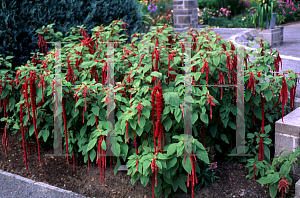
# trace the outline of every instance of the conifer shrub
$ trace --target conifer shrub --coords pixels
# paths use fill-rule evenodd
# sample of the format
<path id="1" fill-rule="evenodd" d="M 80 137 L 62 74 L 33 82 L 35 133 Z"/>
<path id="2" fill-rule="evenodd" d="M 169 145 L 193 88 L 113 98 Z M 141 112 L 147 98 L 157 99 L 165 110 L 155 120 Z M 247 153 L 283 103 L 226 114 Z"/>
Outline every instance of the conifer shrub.
<path id="1" fill-rule="evenodd" d="M 48 24 L 55 23 L 55 31 L 62 32 L 61 36 L 65 35 L 71 27 L 75 27 L 78 25 L 83 25 L 88 29 L 87 33 L 91 36 L 92 32 L 89 30 L 96 26 L 108 26 L 112 21 L 121 19 L 128 24 L 126 27 L 126 32 L 124 30 L 120 33 L 125 33 L 128 35 L 128 42 L 131 42 L 130 39 L 133 34 L 140 31 L 142 20 L 142 15 L 139 4 L 132 0 L 86 0 L 82 1 L 76 0 L 43 0 L 29 1 L 25 0 L 21 1 L 11 0 L 3 0 L 0 4 L 0 20 L 4 22 L 0 24 L 0 53 L 5 59 L 9 56 L 15 56 L 11 60 L 13 71 L 16 66 L 25 65 L 27 64 L 27 60 L 31 59 L 31 52 L 40 52 L 45 53 L 46 49 L 39 49 L 37 42 L 39 37 L 35 30 L 40 29 Z M 48 42 L 54 42 L 59 41 L 61 37 L 52 40 L 45 38 Z M 54 49 L 54 44 L 47 44 L 48 48 Z M 0 66 L 3 70 L 4 65 Z"/>

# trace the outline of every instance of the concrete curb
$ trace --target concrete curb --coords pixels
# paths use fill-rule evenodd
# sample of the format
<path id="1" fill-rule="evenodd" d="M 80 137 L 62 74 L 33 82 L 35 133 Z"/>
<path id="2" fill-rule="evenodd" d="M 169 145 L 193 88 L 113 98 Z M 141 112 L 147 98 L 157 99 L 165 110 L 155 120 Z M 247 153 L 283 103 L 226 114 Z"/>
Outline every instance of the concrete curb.
<path id="1" fill-rule="evenodd" d="M 31 184 L 54 191 L 58 192 L 63 193 L 67 196 L 71 197 L 85 197 L 81 195 L 73 192 L 71 191 L 66 190 L 53 186 L 47 184 L 42 182 L 37 182 L 33 180 L 27 178 L 14 174 L 1 170 L 0 169 L 0 174 L 5 175 L 3 176 L 13 177 L 18 180 L 25 182 L 29 184 Z"/>

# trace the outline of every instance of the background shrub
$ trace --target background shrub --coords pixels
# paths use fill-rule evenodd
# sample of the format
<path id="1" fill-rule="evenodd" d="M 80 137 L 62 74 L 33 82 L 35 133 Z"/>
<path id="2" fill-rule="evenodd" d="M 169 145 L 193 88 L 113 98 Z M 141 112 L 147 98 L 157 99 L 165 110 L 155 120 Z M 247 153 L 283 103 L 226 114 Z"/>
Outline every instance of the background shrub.
<path id="1" fill-rule="evenodd" d="M 198 0 L 198 7 L 201 9 L 206 8 L 219 10 L 221 8 L 226 8 L 231 11 L 231 15 L 235 16 L 236 15 L 241 14 L 245 9 L 250 7 L 249 2 L 249 0 Z"/>
<path id="2" fill-rule="evenodd" d="M 16 66 L 25 65 L 31 56 L 30 52 L 42 52 L 37 45 L 38 35 L 35 31 L 43 26 L 47 26 L 48 24 L 55 23 L 55 30 L 62 33 L 64 36 L 69 30 L 69 28 L 79 25 L 84 25 L 87 29 L 88 36 L 92 34 L 91 29 L 102 24 L 105 26 L 109 25 L 112 21 L 122 19 L 125 23 L 129 24 L 127 32 L 129 43 L 131 37 L 134 33 L 139 32 L 142 21 L 142 15 L 139 4 L 134 0 L 79 0 L 43 0 L 29 1 L 25 0 L 21 1 L 9 0 L 2 0 L 0 6 L 0 20 L 4 22 L 0 24 L 0 53 L 5 58 L 8 56 L 15 56 L 12 60 L 12 68 L 13 70 Z M 50 49 L 54 49 L 54 45 L 50 48 L 51 45 L 47 44 L 48 48 Z M 54 42 L 59 40 L 50 40 Z M 43 51 L 45 54 L 45 49 Z"/>

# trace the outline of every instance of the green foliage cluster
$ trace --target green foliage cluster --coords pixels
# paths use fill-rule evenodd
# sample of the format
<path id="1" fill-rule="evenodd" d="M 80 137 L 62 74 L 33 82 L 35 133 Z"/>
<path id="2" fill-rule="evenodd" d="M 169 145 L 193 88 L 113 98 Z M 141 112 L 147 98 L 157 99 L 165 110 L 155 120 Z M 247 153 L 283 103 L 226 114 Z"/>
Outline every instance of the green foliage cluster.
<path id="1" fill-rule="evenodd" d="M 250 179 L 254 178 L 254 170 L 253 165 L 255 164 L 257 169 L 255 171 L 255 176 L 261 177 L 257 180 L 258 183 L 266 185 L 269 187 L 269 191 L 272 198 L 275 198 L 277 194 L 278 190 L 279 182 L 280 182 L 282 178 L 287 179 L 290 185 L 292 184 L 292 179 L 289 175 L 291 171 L 292 166 L 295 168 L 300 165 L 299 154 L 300 156 L 300 148 L 295 148 L 296 150 L 294 152 L 290 152 L 286 153 L 283 157 L 282 152 L 287 151 L 287 149 L 284 149 L 284 150 L 280 152 L 280 155 L 275 157 L 271 163 L 265 160 L 259 162 L 256 156 L 254 159 L 249 159 L 246 167 L 249 169 L 249 173 L 246 177 Z"/>
<path id="2" fill-rule="evenodd" d="M 240 0 L 198 0 L 198 6 L 200 9 L 207 8 L 215 10 L 219 10 L 221 8 L 226 8 L 231 11 L 231 12 L 233 16 L 241 14 L 247 7 L 246 6 L 245 2 Z"/>

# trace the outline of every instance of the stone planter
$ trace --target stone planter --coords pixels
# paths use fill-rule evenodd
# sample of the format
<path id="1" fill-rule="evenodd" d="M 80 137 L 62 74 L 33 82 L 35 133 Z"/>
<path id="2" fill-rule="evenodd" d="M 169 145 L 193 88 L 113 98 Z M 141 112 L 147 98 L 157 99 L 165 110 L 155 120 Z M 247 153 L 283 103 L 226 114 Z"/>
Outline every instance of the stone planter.
<path id="1" fill-rule="evenodd" d="M 264 40 L 268 41 L 271 47 L 276 47 L 280 46 L 283 42 L 283 26 L 278 27 L 277 25 L 275 28 L 276 29 L 269 29 L 259 30 L 255 30 L 258 38 L 259 37 L 262 38 Z"/>
<path id="2" fill-rule="evenodd" d="M 277 13 L 273 13 L 273 18 L 272 22 L 270 18 L 270 24 L 269 29 L 273 29 L 275 26 Z M 266 30 L 268 28 L 268 24 L 269 20 L 268 21 L 268 16 L 267 14 L 266 24 L 266 28 L 265 26 Z"/>

